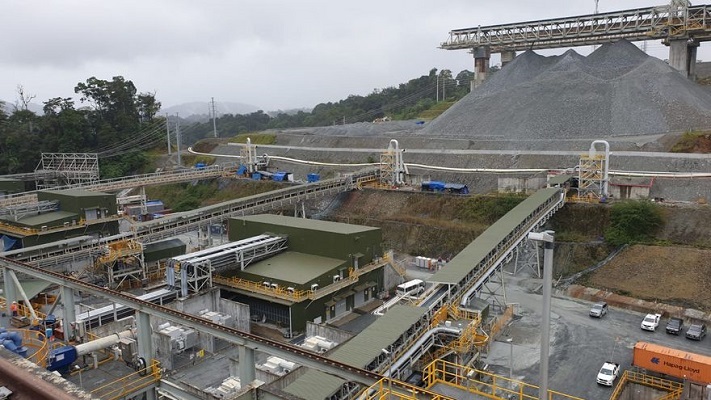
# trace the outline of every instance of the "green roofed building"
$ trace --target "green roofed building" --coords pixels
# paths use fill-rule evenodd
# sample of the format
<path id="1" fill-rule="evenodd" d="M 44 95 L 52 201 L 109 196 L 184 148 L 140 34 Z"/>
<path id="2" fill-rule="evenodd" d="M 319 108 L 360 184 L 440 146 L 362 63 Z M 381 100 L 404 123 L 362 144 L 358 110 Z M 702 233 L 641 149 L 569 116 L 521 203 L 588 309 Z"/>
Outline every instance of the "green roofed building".
<path id="1" fill-rule="evenodd" d="M 87 235 L 98 237 L 114 235 L 119 232 L 119 228 L 115 195 L 99 192 L 74 189 L 55 191 L 41 191 L 37 193 L 39 204 L 54 202 L 53 209 L 26 207 L 16 212 L 7 214 L 0 219 L 0 235 L 3 239 L 4 251 L 46 244 L 66 239 Z"/>
<path id="2" fill-rule="evenodd" d="M 378 228 L 274 215 L 256 215 L 229 219 L 229 236 L 230 241 L 237 241 L 265 234 L 287 237 L 287 250 L 271 257 L 250 264 L 242 270 L 236 269 L 222 272 L 222 276 L 239 279 L 240 284 L 224 286 L 223 296 L 249 305 L 254 320 L 270 322 L 281 326 L 286 334 L 303 331 L 307 321 L 324 322 L 341 316 L 376 299 L 378 294 L 384 290 L 384 268 L 386 264 L 382 257 L 382 231 Z"/>

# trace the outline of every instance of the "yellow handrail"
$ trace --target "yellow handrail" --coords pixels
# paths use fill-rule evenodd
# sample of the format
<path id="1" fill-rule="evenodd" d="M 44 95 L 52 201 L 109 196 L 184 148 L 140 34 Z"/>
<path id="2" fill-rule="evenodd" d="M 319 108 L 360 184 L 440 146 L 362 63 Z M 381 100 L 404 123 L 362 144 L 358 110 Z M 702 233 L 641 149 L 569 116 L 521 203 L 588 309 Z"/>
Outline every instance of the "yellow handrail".
<path id="1" fill-rule="evenodd" d="M 128 396 L 159 381 L 161 377 L 161 372 L 160 363 L 156 360 L 151 360 L 150 365 L 143 369 L 100 387 L 91 391 L 91 395 L 106 400 L 117 400 Z"/>

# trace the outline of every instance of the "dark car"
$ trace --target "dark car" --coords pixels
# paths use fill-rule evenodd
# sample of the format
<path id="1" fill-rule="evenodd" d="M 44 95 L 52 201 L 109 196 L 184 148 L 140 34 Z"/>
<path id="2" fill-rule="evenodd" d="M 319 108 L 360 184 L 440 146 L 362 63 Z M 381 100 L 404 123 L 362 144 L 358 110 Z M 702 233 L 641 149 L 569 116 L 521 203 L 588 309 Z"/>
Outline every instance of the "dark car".
<path id="1" fill-rule="evenodd" d="M 702 340 L 705 336 L 707 332 L 706 324 L 693 324 L 689 326 L 689 327 L 686 333 L 686 338 L 694 340 Z"/>
<path id="2" fill-rule="evenodd" d="M 666 332 L 670 334 L 678 335 L 682 330 L 683 326 L 683 319 L 679 318 L 670 318 L 666 326 Z"/>

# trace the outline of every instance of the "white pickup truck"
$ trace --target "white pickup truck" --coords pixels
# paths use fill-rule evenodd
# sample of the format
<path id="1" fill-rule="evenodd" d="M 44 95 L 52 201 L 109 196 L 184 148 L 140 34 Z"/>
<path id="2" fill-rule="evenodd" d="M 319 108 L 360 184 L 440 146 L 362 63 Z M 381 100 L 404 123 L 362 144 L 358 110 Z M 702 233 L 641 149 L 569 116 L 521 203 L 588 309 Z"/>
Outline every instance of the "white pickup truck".
<path id="1" fill-rule="evenodd" d="M 608 361 L 604 363 L 599 372 L 596 379 L 597 383 L 602 385 L 609 386 L 613 386 L 615 380 L 618 376 L 619 372 L 619 364 Z"/>
<path id="2" fill-rule="evenodd" d="M 647 314 L 641 324 L 641 329 L 649 331 L 655 331 L 658 326 L 661 319 L 661 314 Z"/>

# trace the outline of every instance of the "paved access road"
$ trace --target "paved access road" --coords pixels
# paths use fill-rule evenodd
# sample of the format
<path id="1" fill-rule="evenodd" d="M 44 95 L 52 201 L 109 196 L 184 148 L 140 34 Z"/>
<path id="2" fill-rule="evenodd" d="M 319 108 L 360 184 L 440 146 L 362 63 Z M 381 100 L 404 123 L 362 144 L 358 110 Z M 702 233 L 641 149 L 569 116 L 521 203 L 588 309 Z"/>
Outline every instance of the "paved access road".
<path id="1" fill-rule="evenodd" d="M 552 301 L 551 354 L 549 365 L 549 389 L 592 400 L 608 399 L 612 388 L 597 385 L 595 381 L 598 370 L 606 360 L 620 363 L 622 370 L 630 368 L 632 360 L 632 348 L 637 341 L 647 341 L 678 349 L 711 356 L 711 339 L 707 337 L 700 342 L 688 340 L 682 334 L 678 336 L 666 334 L 664 328 L 668 319 L 664 318 L 656 332 L 643 331 L 639 326 L 645 314 L 613 308 L 601 319 L 588 317 L 588 312 L 592 303 L 565 297 L 555 296 Z M 491 352 L 485 360 L 493 371 L 505 376 L 509 375 L 509 356 L 511 349 L 505 339 L 512 338 L 513 354 L 513 378 L 537 385 L 539 380 L 541 302 L 541 295 L 534 290 L 541 286 L 540 280 L 512 277 L 507 282 L 507 302 L 520 304 L 519 319 L 514 320 L 509 328 L 491 347 Z"/>

